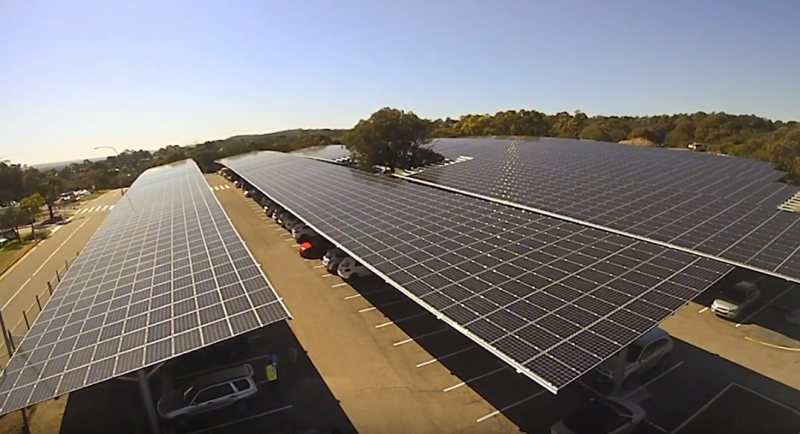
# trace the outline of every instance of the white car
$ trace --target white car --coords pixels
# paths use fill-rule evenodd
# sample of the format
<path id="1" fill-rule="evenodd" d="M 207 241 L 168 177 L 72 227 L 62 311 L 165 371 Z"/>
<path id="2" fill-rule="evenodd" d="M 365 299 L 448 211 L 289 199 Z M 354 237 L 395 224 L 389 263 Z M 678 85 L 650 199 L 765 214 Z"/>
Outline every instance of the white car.
<path id="1" fill-rule="evenodd" d="M 351 257 L 345 257 L 338 266 L 337 273 L 342 279 L 350 279 L 367 277 L 374 274 L 367 268 Z"/>
<path id="2" fill-rule="evenodd" d="M 723 288 L 718 298 L 714 300 L 711 306 L 711 310 L 718 316 L 734 320 L 738 319 L 755 304 L 760 295 L 760 291 L 753 282 L 743 281 L 735 284 L 735 285 Z"/>
<path id="3" fill-rule="evenodd" d="M 641 422 L 645 419 L 646 413 L 639 405 L 632 401 L 619 397 L 612 397 L 603 399 L 594 399 L 590 401 L 583 407 L 574 413 L 568 416 L 551 427 L 551 434 L 621 434 L 632 433 Z"/>
<path id="4" fill-rule="evenodd" d="M 633 342 L 628 348 L 625 362 L 623 381 L 633 374 L 639 372 L 645 372 L 653 368 L 661 366 L 671 352 L 673 347 L 673 341 L 667 332 L 657 327 L 652 329 Z M 615 356 L 605 361 L 596 368 L 596 371 L 606 378 L 613 381 L 617 357 Z"/>
<path id="5" fill-rule="evenodd" d="M 253 377 L 253 368 L 249 363 L 240 366 L 212 372 L 195 378 L 191 386 L 183 390 L 178 390 L 164 394 L 158 401 L 157 410 L 161 417 L 167 420 L 174 420 L 179 425 L 184 425 L 189 417 L 233 405 L 243 405 L 242 401 L 256 395 L 258 390 Z"/>

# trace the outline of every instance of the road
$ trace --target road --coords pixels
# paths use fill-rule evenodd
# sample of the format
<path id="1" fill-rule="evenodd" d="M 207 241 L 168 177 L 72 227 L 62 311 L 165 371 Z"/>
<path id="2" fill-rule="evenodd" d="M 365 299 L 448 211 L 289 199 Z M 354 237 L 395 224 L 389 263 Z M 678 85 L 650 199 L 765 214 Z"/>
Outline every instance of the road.
<path id="1" fill-rule="evenodd" d="M 30 251 L 27 255 L 0 277 L 0 301 L 6 325 L 15 336 L 23 336 L 26 330 L 22 314 L 23 309 L 30 312 L 32 307 L 36 305 L 35 295 L 46 298 L 48 281 L 56 282 L 56 272 L 63 274 L 67 260 L 71 263 L 103 221 L 120 197 L 119 191 L 115 190 L 103 195 L 80 206 L 68 224 L 61 226 L 54 226 L 52 235 Z M 33 307 L 33 313 L 38 315 L 39 307 Z M 4 347 L 1 352 L 6 353 Z"/>

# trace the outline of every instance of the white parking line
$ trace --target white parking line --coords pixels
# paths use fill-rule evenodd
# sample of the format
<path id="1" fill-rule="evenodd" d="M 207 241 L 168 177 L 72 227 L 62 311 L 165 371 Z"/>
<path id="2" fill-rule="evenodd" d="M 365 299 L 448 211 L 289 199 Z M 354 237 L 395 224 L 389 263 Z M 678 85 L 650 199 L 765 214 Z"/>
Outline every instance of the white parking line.
<path id="1" fill-rule="evenodd" d="M 329 273 L 325 273 L 327 274 L 324 274 L 320 277 L 325 278 L 330 277 L 333 275 Z"/>
<path id="2" fill-rule="evenodd" d="M 249 416 L 235 420 L 225 423 L 206 428 L 188 433 L 191 434 L 196 434 L 210 432 L 215 432 L 219 429 L 228 426 L 240 423 L 249 420 L 288 410 L 294 407 L 291 405 L 286 405 L 286 406 Z"/>
<path id="3" fill-rule="evenodd" d="M 103 206 L 102 212 L 103 211 L 108 211 L 109 207 L 110 206 L 107 205 Z"/>
<path id="4" fill-rule="evenodd" d="M 110 205 L 109 207 L 109 211 L 110 211 L 116 206 L 114 205 Z"/>
<path id="5" fill-rule="evenodd" d="M 298 247 L 301 245 L 294 243 L 296 244 L 292 244 L 291 247 Z"/>
<path id="6" fill-rule="evenodd" d="M 348 300 L 362 297 L 362 295 L 360 294 L 355 294 L 353 295 L 349 295 L 351 296 L 344 297 L 344 300 Z"/>
<path id="7" fill-rule="evenodd" d="M 281 227 L 276 228 L 274 229 L 277 233 L 277 231 L 281 231 L 284 229 Z"/>
<path id="8" fill-rule="evenodd" d="M 726 386 L 699 409 L 680 424 L 673 432 L 678 432 L 687 425 L 695 418 L 700 414 L 727 391 L 734 383 L 730 383 Z"/>
<path id="9" fill-rule="evenodd" d="M 475 377 L 469 379 L 449 387 L 443 389 L 443 392 L 448 392 L 464 386 L 472 382 L 485 378 L 494 374 L 508 369 L 509 368 L 504 366 Z"/>
<path id="10" fill-rule="evenodd" d="M 774 404 L 782 407 L 800 416 L 800 410 L 794 408 L 775 399 L 765 395 L 755 390 L 741 384 L 733 382 L 732 386 L 738 387 L 758 396 Z"/>
<path id="11" fill-rule="evenodd" d="M 709 309 L 709 307 L 704 307 L 698 311 L 698 314 L 702 314 L 703 313 Z"/>
<path id="12" fill-rule="evenodd" d="M 389 322 L 382 323 L 375 326 L 376 329 L 381 328 L 382 328 L 395 324 L 394 321 L 387 321 Z"/>
<path id="13" fill-rule="evenodd" d="M 786 289 L 763 305 L 758 309 L 752 312 L 740 322 L 735 325 L 736 328 L 740 327 L 744 323 L 746 323 L 753 317 L 765 308 L 769 306 L 783 296 L 785 293 L 794 288 L 795 284 L 788 284 Z"/>
<path id="14" fill-rule="evenodd" d="M 445 327 L 445 328 L 419 335 L 414 338 L 410 338 L 400 341 L 393 343 L 393 346 L 399 346 L 413 341 L 416 339 L 420 339 L 440 333 L 445 332 L 450 330 L 454 330 L 450 327 Z"/>
<path id="15" fill-rule="evenodd" d="M 409 320 L 414 319 L 425 316 L 430 315 L 427 311 L 422 313 L 413 315 L 406 317 L 400 318 L 394 321 L 385 324 L 394 324 Z M 376 326 L 377 329 L 380 326 Z"/>
<path id="16" fill-rule="evenodd" d="M 533 395 L 532 395 L 514 403 L 504 407 L 498 410 L 496 410 L 486 415 L 476 419 L 476 423 L 480 423 L 488 419 L 498 415 L 502 412 L 510 409 L 522 404 L 535 398 L 541 395 L 546 391 L 542 390 Z"/>
<path id="17" fill-rule="evenodd" d="M 325 267 L 325 265 L 319 264 L 321 265 L 316 265 L 312 267 L 312 268 L 316 269 Z"/>
<path id="18" fill-rule="evenodd" d="M 344 282 L 336 284 L 335 284 L 330 287 L 334 288 L 348 285 L 348 283 Z"/>
<path id="19" fill-rule="evenodd" d="M 373 306 L 374 307 L 372 307 L 361 309 L 357 312 L 362 313 L 370 311 L 377 309 L 377 308 Z"/>
<path id="20" fill-rule="evenodd" d="M 631 391 L 624 396 L 628 397 L 636 393 L 645 388 L 656 381 L 662 378 L 671 372 L 679 367 L 685 363 L 681 360 L 679 362 L 662 372 L 658 375 L 647 382 Z"/>
<path id="21" fill-rule="evenodd" d="M 416 367 L 419 368 L 426 366 L 451 357 L 456 355 L 461 354 L 479 347 L 474 345 L 469 347 L 447 354 L 438 358 L 434 358 L 417 364 Z"/>

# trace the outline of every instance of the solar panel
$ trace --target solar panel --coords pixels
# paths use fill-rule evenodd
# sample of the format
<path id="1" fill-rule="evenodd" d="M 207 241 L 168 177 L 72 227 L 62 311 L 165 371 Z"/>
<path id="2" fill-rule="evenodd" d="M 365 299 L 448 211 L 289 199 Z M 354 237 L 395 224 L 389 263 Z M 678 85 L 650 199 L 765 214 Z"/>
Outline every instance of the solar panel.
<path id="1" fill-rule="evenodd" d="M 221 160 L 230 169 L 348 252 L 428 310 L 553 392 L 557 391 L 628 344 L 727 273 L 732 267 L 709 259 L 508 206 L 309 159 L 271 152 Z"/>
<path id="2" fill-rule="evenodd" d="M 293 153 L 305 156 L 324 160 L 335 161 L 342 161 L 350 158 L 350 151 L 343 145 L 327 145 L 325 146 L 316 146 L 293 151 Z"/>
<path id="3" fill-rule="evenodd" d="M 799 190 L 777 181 L 785 175 L 764 162 L 680 151 L 574 140 L 543 138 L 531 141 L 472 139 L 437 140 L 433 147 L 449 157 L 468 156 L 474 157 L 456 164 L 430 168 L 414 174 L 412 178 L 553 213 L 613 230 L 724 259 L 736 264 L 800 282 L 800 213 L 783 211 L 777 208 Z"/>
<path id="4" fill-rule="evenodd" d="M 0 380 L 0 413 L 4 414 L 139 369 L 289 317 L 288 312 L 241 240 L 195 164 L 188 161 L 148 170 L 139 177 L 93 236 L 64 278 L 9 362 Z"/>

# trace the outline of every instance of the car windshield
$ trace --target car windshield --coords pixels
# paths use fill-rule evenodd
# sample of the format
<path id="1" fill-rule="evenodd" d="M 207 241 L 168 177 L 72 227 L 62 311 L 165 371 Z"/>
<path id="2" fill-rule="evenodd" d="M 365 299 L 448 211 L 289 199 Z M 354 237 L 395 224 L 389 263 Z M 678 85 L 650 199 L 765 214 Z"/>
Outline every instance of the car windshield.
<path id="1" fill-rule="evenodd" d="M 628 348 L 626 359 L 629 362 L 634 362 L 638 360 L 643 348 L 640 343 L 634 341 Z"/>
<path id="2" fill-rule="evenodd" d="M 735 303 L 739 303 L 743 302 L 746 298 L 746 292 L 742 290 L 735 287 L 727 287 L 722 290 L 720 294 L 720 298 L 726 301 Z"/>
<path id="3" fill-rule="evenodd" d="M 608 432 L 622 425 L 630 420 L 629 411 L 624 407 L 612 401 L 604 400 L 597 400 L 591 402 L 580 410 L 572 414 L 563 420 L 564 425 L 577 434 L 600 433 Z"/>

